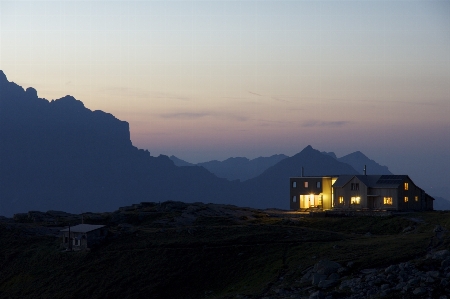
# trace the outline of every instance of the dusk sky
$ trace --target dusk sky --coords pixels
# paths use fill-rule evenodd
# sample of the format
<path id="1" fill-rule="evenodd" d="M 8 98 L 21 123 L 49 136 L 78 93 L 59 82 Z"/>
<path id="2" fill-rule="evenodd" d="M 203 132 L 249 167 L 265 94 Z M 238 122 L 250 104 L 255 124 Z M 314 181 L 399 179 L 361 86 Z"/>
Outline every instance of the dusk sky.
<path id="1" fill-rule="evenodd" d="M 252 158 L 282 153 L 292 156 L 309 144 L 322 151 L 334 151 L 338 157 L 359 150 L 396 174 L 407 174 L 429 194 L 449 198 L 450 156 L 450 1 L 66 1 L 0 1 L 0 67 L 9 79 L 26 88 L 31 86 L 37 89 L 38 96 L 50 100 L 72 95 L 92 110 L 102 110 L 130 123 L 132 143 L 139 148 L 148 149 L 152 155 L 174 155 L 191 163 L 238 156 Z"/>

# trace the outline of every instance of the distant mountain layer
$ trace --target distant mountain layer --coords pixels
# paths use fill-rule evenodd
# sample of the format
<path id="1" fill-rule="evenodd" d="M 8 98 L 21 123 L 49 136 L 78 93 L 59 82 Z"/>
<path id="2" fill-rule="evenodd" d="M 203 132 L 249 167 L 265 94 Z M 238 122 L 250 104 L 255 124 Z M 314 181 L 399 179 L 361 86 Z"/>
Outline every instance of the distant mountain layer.
<path id="1" fill-rule="evenodd" d="M 364 167 L 366 167 L 366 174 L 369 175 L 375 174 L 379 174 L 383 175 L 392 174 L 389 170 L 388 167 L 380 165 L 373 160 L 369 159 L 369 158 L 359 151 L 357 151 L 337 159 L 338 161 L 346 163 L 350 165 L 355 169 L 361 174 L 364 174 Z"/>
<path id="2" fill-rule="evenodd" d="M 229 180 L 237 180 L 244 181 L 256 177 L 275 164 L 288 157 L 286 155 L 280 154 L 267 157 L 260 157 L 250 160 L 244 157 L 235 157 L 229 158 L 223 161 L 218 161 L 216 160 L 194 164 L 189 163 L 174 156 L 169 157 L 178 166 L 191 166 L 195 165 L 204 167 L 212 173 L 221 178 L 225 178 Z"/>
<path id="3" fill-rule="evenodd" d="M 435 202 L 434 200 L 433 206 L 435 210 L 450 210 L 450 201 L 441 197 L 435 197 Z"/>

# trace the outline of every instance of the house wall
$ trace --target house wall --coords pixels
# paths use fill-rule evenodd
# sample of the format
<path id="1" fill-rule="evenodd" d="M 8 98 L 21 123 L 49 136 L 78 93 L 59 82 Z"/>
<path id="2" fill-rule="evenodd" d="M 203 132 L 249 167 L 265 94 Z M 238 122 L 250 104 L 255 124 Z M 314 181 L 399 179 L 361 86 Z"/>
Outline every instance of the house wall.
<path id="1" fill-rule="evenodd" d="M 423 210 L 422 204 L 423 198 L 423 190 L 415 185 L 409 178 L 406 178 L 398 188 L 398 210 Z M 405 190 L 404 183 L 408 183 L 408 190 Z M 405 197 L 408 197 L 408 201 L 405 203 Z M 414 199 L 417 195 L 417 201 Z"/>
<path id="2" fill-rule="evenodd" d="M 375 195 L 373 194 L 379 195 L 373 199 L 377 202 L 376 203 L 377 208 L 387 210 L 397 210 L 398 208 L 399 197 L 398 192 L 398 188 L 369 188 L 369 190 L 370 194 Z M 392 199 L 392 205 L 386 204 L 384 204 L 384 198 L 387 197 L 391 197 Z"/>
<path id="3" fill-rule="evenodd" d="M 323 209 L 332 209 L 332 178 L 330 177 L 324 177 L 322 180 L 323 205 Z"/>
<path id="4" fill-rule="evenodd" d="M 317 195 L 321 195 L 322 203 L 322 208 L 327 209 L 331 209 L 332 205 L 331 200 L 331 177 L 295 177 L 290 179 L 290 210 L 299 210 L 301 207 L 301 201 L 302 197 L 305 201 L 305 196 L 309 196 L 312 194 Z M 305 187 L 305 182 L 307 182 L 309 186 Z M 318 187 L 317 182 L 321 185 Z"/>
<path id="5" fill-rule="evenodd" d="M 62 239 L 62 248 L 69 248 L 69 240 L 71 243 L 71 248 L 75 250 L 84 250 L 89 248 L 93 245 L 99 242 L 105 238 L 107 234 L 107 228 L 103 227 L 86 233 L 76 232 L 70 232 L 70 239 L 69 236 L 69 232 L 63 232 Z M 80 240 L 78 242 L 74 240 Z"/>
<path id="6" fill-rule="evenodd" d="M 335 187 L 334 190 L 335 208 L 356 209 L 363 209 L 368 208 L 367 191 L 367 186 L 356 177 L 354 177 L 346 184 L 342 187 Z M 360 204 L 351 204 L 351 197 L 360 197 Z M 351 188 L 352 184 L 358 184 L 358 190 L 352 190 Z M 339 196 L 344 198 L 344 203 L 339 203 Z"/>
<path id="7" fill-rule="evenodd" d="M 80 250 L 88 248 L 87 245 L 87 238 L 85 234 L 84 233 L 76 232 L 70 232 L 70 236 L 69 237 L 69 232 L 64 232 L 63 235 L 62 246 L 65 248 L 69 248 L 69 241 L 71 246 L 71 248 L 76 250 Z"/>

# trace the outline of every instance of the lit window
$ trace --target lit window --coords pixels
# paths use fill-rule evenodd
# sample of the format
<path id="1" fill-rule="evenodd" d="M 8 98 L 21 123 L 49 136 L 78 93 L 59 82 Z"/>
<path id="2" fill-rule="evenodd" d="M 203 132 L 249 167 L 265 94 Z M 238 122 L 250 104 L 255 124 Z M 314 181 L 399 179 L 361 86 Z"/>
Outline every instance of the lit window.
<path id="1" fill-rule="evenodd" d="M 384 204 L 387 205 L 392 205 L 392 197 L 384 197 Z"/>
<path id="2" fill-rule="evenodd" d="M 292 184 L 292 187 L 295 188 L 296 188 L 296 184 L 295 180 Z"/>
<path id="3" fill-rule="evenodd" d="M 415 196 L 415 201 L 418 202 L 418 196 Z"/>
<path id="4" fill-rule="evenodd" d="M 304 182 L 304 187 L 307 188 L 308 188 L 308 182 Z"/>
<path id="5" fill-rule="evenodd" d="M 351 204 L 360 204 L 360 197 L 351 197 Z"/>
<path id="6" fill-rule="evenodd" d="M 321 182 L 319 181 L 317 182 L 316 183 L 316 188 L 321 188 Z"/>
<path id="7" fill-rule="evenodd" d="M 406 181 L 404 184 L 404 190 L 408 190 L 408 184 Z"/>
<path id="8" fill-rule="evenodd" d="M 404 200 L 405 203 L 409 201 L 409 199 L 407 195 L 406 197 L 405 195 Z"/>
<path id="9" fill-rule="evenodd" d="M 343 196 L 339 196 L 338 200 L 339 198 L 339 203 L 342 204 L 344 203 L 344 197 Z"/>
<path id="10" fill-rule="evenodd" d="M 296 196 L 293 196 L 292 199 L 293 202 L 296 202 L 297 201 Z"/>

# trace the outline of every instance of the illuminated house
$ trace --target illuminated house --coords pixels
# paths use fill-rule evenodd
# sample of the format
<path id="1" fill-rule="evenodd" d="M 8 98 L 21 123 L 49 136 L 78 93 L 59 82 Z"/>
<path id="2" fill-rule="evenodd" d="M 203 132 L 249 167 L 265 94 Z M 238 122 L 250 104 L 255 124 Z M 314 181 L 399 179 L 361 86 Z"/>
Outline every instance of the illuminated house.
<path id="1" fill-rule="evenodd" d="M 98 225 L 82 224 L 81 224 L 61 230 L 62 234 L 62 242 L 61 246 L 69 250 L 84 250 L 89 249 L 93 245 L 98 243 L 106 237 L 107 233 L 107 229 L 105 225 Z"/>
<path id="2" fill-rule="evenodd" d="M 298 177 L 290 178 L 290 210 L 296 210 L 309 209 L 313 208 L 325 210 L 334 209 L 342 209 L 365 210 L 369 209 L 378 210 L 433 210 L 433 198 L 424 192 L 424 190 L 415 185 L 407 175 L 338 175 L 336 176 Z"/>

